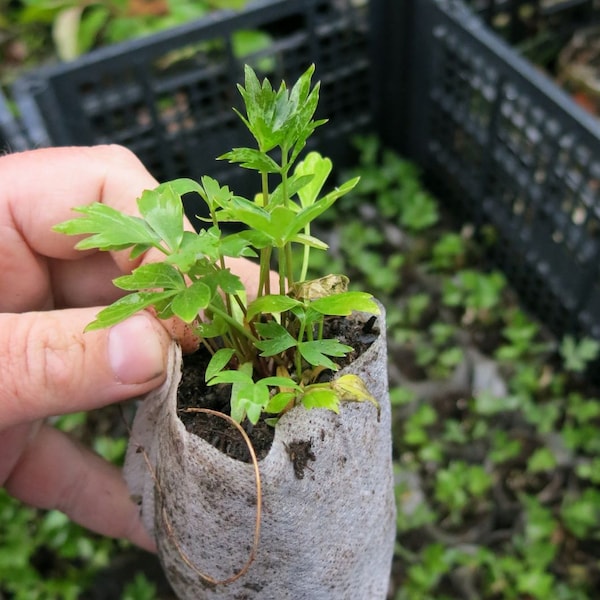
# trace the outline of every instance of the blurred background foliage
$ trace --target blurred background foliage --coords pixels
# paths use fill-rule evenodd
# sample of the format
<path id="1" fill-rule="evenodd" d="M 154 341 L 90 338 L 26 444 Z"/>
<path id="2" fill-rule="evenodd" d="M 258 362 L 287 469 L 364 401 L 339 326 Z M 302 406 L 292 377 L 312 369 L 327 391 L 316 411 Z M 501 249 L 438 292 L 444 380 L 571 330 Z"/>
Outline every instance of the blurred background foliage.
<path id="1" fill-rule="evenodd" d="M 0 0 L 0 82 L 8 84 L 24 70 L 50 62 L 72 60 L 92 49 L 146 35 L 200 18 L 215 10 L 240 10 L 248 0 L 109 0 L 102 2 L 91 0 Z"/>

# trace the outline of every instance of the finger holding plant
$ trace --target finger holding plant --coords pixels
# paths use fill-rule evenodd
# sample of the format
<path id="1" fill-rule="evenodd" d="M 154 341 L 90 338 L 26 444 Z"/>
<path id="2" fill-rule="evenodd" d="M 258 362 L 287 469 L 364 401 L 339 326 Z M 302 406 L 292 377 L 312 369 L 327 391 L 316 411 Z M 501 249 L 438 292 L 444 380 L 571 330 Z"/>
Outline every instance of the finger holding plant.
<path id="1" fill-rule="evenodd" d="M 337 370 L 336 360 L 352 351 L 351 347 L 324 336 L 326 319 L 349 316 L 354 310 L 378 314 L 378 306 L 368 293 L 348 291 L 344 276 L 330 276 L 314 282 L 305 281 L 311 249 L 325 250 L 328 246 L 311 234 L 311 223 L 358 183 L 357 177 L 328 192 L 322 191 L 333 164 L 315 151 L 298 160 L 308 138 L 324 121 L 314 119 L 319 95 L 319 83 L 311 87 L 314 65 L 309 68 L 289 91 L 284 82 L 275 90 L 267 80 L 260 82 L 251 68 L 245 67 L 245 86 L 238 86 L 247 112 L 239 115 L 256 141 L 257 148 L 234 148 L 219 158 L 259 173 L 260 191 L 253 199 L 243 198 L 207 175 L 198 182 L 188 179 L 176 179 L 144 192 L 138 200 L 139 217 L 127 215 L 100 203 L 75 209 L 83 216 L 55 226 L 56 230 L 68 234 L 88 234 L 76 247 L 83 249 L 96 248 L 109 251 L 129 249 L 134 259 L 153 247 L 165 256 L 162 262 L 141 265 L 130 274 L 113 280 L 116 286 L 130 293 L 100 312 L 87 329 L 107 328 L 151 306 L 160 318 L 177 317 L 194 326 L 202 344 L 212 355 L 206 374 L 208 384 L 232 384 L 231 415 L 239 423 L 246 417 L 255 424 L 264 412 L 278 415 L 299 402 L 308 408 L 322 407 L 337 411 L 341 400 L 370 401 L 377 405 L 360 379 L 349 374 L 329 383 L 316 382 L 317 375 L 325 369 Z M 257 297 L 250 302 L 241 279 L 228 268 L 228 259 L 252 258 L 259 262 L 260 278 Z M 193 191 L 201 196 L 208 208 L 205 228 L 196 233 L 185 230 L 182 196 Z M 270 289 L 271 262 L 278 263 L 278 290 Z M 302 265 L 293 263 L 292 243 L 303 246 Z M 243 230 L 227 234 L 222 228 L 222 223 L 239 223 Z"/>

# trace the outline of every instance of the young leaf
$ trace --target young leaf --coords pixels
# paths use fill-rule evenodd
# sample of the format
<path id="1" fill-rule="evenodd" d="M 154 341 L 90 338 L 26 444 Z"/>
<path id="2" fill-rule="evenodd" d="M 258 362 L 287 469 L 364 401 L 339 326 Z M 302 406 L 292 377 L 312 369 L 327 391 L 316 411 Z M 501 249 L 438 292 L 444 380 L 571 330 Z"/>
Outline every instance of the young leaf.
<path id="1" fill-rule="evenodd" d="M 249 322 L 258 314 L 276 314 L 290 310 L 293 308 L 302 304 L 301 302 L 288 296 L 274 295 L 265 295 L 256 299 L 248 306 L 246 318 Z"/>
<path id="2" fill-rule="evenodd" d="M 271 397 L 265 408 L 265 412 L 273 414 L 278 414 L 282 412 L 290 403 L 294 401 L 297 395 L 296 392 L 280 392 Z"/>
<path id="3" fill-rule="evenodd" d="M 201 179 L 201 188 L 199 192 L 202 197 L 206 202 L 212 212 L 219 208 L 222 208 L 227 206 L 232 196 L 232 193 L 227 185 L 221 186 L 218 181 L 208 176 L 203 176 Z"/>
<path id="4" fill-rule="evenodd" d="M 334 371 L 338 369 L 337 365 L 329 359 L 326 355 L 330 356 L 341 357 L 352 351 L 352 347 L 340 343 L 339 341 L 330 339 L 318 340 L 298 343 L 298 349 L 303 358 L 310 364 L 314 366 L 323 366 Z"/>
<path id="5" fill-rule="evenodd" d="M 160 185 L 154 189 L 144 191 L 137 202 L 140 212 L 148 224 L 165 243 L 172 253 L 180 247 L 183 236 L 183 206 L 180 195 L 176 191 L 177 184 L 169 182 Z"/>
<path id="6" fill-rule="evenodd" d="M 249 362 L 241 364 L 237 371 L 228 371 L 217 374 L 213 381 L 229 374 L 231 381 L 224 381 L 227 383 L 233 383 L 232 388 L 230 401 L 231 407 L 231 417 L 238 422 L 241 422 L 247 414 L 254 424 L 258 421 L 262 408 L 268 403 L 269 397 L 269 392 L 267 386 L 254 383 L 252 379 L 253 364 Z M 257 387 L 263 388 L 258 391 Z"/>
<path id="7" fill-rule="evenodd" d="M 266 154 L 254 149 L 248 148 L 235 148 L 230 151 L 218 157 L 218 160 L 228 160 L 229 163 L 238 163 L 241 167 L 267 173 L 277 173 L 281 171 L 279 165 L 270 157 Z"/>
<path id="8" fill-rule="evenodd" d="M 226 367 L 235 352 L 234 348 L 221 348 L 212 356 L 205 373 L 205 381 L 208 382 Z"/>
<path id="9" fill-rule="evenodd" d="M 249 373 L 247 368 L 243 369 L 241 366 L 239 370 L 227 370 L 216 373 L 213 376 L 208 382 L 209 385 L 214 385 L 223 383 L 228 384 L 250 385 L 254 383 L 251 376 L 251 369 Z M 252 364 L 248 363 L 244 363 L 247 364 Z"/>
<path id="10" fill-rule="evenodd" d="M 172 290 L 160 292 L 135 292 L 121 298 L 109 306 L 100 311 L 93 322 L 88 325 L 85 330 L 90 331 L 112 326 L 124 320 L 140 311 L 170 298 L 174 296 L 177 292 Z"/>
<path id="11" fill-rule="evenodd" d="M 122 276 L 113 280 L 114 284 L 121 289 L 130 291 L 147 290 L 156 290 L 160 289 L 169 290 L 179 290 L 184 289 L 186 285 L 182 275 L 178 270 L 166 263 L 150 263 L 137 268 L 129 275 Z"/>
<path id="12" fill-rule="evenodd" d="M 373 298 L 370 294 L 363 292 L 357 292 L 349 291 L 316 299 L 311 304 L 311 308 L 324 315 L 346 316 L 350 315 L 353 311 L 360 311 L 375 314 L 379 314 L 380 310 Z"/>
<path id="13" fill-rule="evenodd" d="M 75 247 L 82 250 L 89 249 L 112 250 L 119 250 L 136 245 L 160 247 L 160 238 L 141 218 L 126 215 L 107 205 L 100 203 L 94 203 L 87 206 L 79 207 L 72 209 L 86 216 L 67 221 L 54 226 L 53 230 L 70 235 L 91 234 L 77 243 Z"/>
<path id="14" fill-rule="evenodd" d="M 268 387 L 262 384 L 253 382 L 246 384 L 234 384 L 231 396 L 231 415 L 233 419 L 239 422 L 247 415 L 249 421 L 253 424 L 257 423 L 264 408 L 268 403 L 270 399 Z"/>
<path id="15" fill-rule="evenodd" d="M 332 161 L 328 158 L 324 158 L 317 152 L 311 152 L 295 167 L 295 175 L 302 176 L 313 176 L 308 183 L 298 190 L 298 194 L 302 207 L 306 207 L 315 203 L 319 195 L 324 184 L 332 170 Z"/>
<path id="16" fill-rule="evenodd" d="M 179 317 L 185 322 L 190 323 L 198 317 L 198 313 L 208 306 L 213 295 L 209 286 L 202 281 L 198 281 L 179 292 L 173 299 L 171 306 L 173 313 Z"/>
<path id="17" fill-rule="evenodd" d="M 203 259 L 210 263 L 216 262 L 219 257 L 219 237 L 211 228 L 206 230 L 201 230 L 198 234 L 188 231 L 184 231 L 180 244 L 177 250 L 163 260 L 178 267 L 182 273 L 192 273 Z"/>
<path id="18" fill-rule="evenodd" d="M 296 340 L 284 327 L 273 321 L 266 323 L 256 323 L 255 326 L 260 336 L 266 339 L 255 343 L 256 347 L 263 351 L 260 356 L 272 356 L 281 353 L 297 344 Z"/>

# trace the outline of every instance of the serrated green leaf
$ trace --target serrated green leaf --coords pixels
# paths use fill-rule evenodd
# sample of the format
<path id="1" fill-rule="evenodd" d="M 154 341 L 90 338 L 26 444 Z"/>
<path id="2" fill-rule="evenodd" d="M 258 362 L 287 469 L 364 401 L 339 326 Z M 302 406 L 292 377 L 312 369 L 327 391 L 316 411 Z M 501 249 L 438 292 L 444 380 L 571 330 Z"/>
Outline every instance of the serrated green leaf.
<path id="1" fill-rule="evenodd" d="M 337 370 L 339 367 L 326 356 L 330 356 L 341 357 L 352 351 L 352 347 L 342 344 L 338 340 L 327 339 L 323 340 L 317 340 L 298 343 L 298 349 L 303 358 L 310 364 L 314 366 L 323 366 L 332 370 Z"/>
<path id="2" fill-rule="evenodd" d="M 130 291 L 157 290 L 161 289 L 168 290 L 180 290 L 186 287 L 183 277 L 179 271 L 170 265 L 165 263 L 150 263 L 137 268 L 129 275 L 122 276 L 113 280 L 114 284 L 121 289 Z"/>
<path id="3" fill-rule="evenodd" d="M 229 269 L 220 269 L 211 276 L 211 282 L 214 282 L 224 293 L 233 295 L 244 291 L 245 289 L 243 284 L 239 276 L 233 273 Z"/>
<path id="4" fill-rule="evenodd" d="M 232 197 L 229 207 L 219 212 L 217 217 L 220 222 L 240 222 L 272 239 L 273 237 L 271 233 L 272 223 L 272 219 L 270 214 L 267 210 L 244 198 L 236 197 Z"/>
<path id="5" fill-rule="evenodd" d="M 210 288 L 206 284 L 201 281 L 197 281 L 174 296 L 171 306 L 173 313 L 179 317 L 185 322 L 190 323 L 198 317 L 199 312 L 208 306 L 213 295 Z"/>
<path id="6" fill-rule="evenodd" d="M 180 247 L 183 236 L 183 206 L 181 197 L 175 189 L 183 187 L 181 181 L 169 182 L 160 185 L 153 190 L 145 190 L 137 201 L 140 212 L 148 224 L 166 244 L 172 253 Z M 192 180 L 182 180 L 187 182 Z"/>
<path id="7" fill-rule="evenodd" d="M 380 312 L 379 308 L 371 295 L 364 292 L 359 292 L 349 291 L 322 297 L 311 302 L 311 308 L 324 315 L 348 316 L 354 311 L 368 312 L 376 315 Z"/>
<path id="8" fill-rule="evenodd" d="M 260 355 L 266 357 L 275 355 L 284 352 L 297 344 L 295 338 L 288 333 L 283 327 L 273 322 L 268 324 L 261 324 L 257 323 L 256 326 L 261 336 L 265 336 L 269 338 L 254 343 L 258 349 L 262 351 Z M 265 325 L 272 330 L 279 328 L 278 333 L 271 332 L 268 336 L 265 333 L 266 330 Z"/>
<path id="9" fill-rule="evenodd" d="M 257 422 L 263 408 L 269 402 L 269 393 L 267 385 L 257 384 L 252 381 L 252 363 L 243 363 L 237 371 L 229 371 L 230 374 L 237 373 L 238 381 L 233 381 L 230 404 L 231 404 L 231 417 L 239 423 L 245 418 L 247 414 L 250 421 L 255 424 Z"/>
<path id="10" fill-rule="evenodd" d="M 148 226 L 142 219 L 124 214 L 109 206 L 101 203 L 94 203 L 87 206 L 74 208 L 73 210 L 85 216 L 54 225 L 53 229 L 61 233 L 72 235 L 89 234 L 89 236 L 77 243 L 75 247 L 79 249 L 121 250 L 136 245 L 152 246 L 159 247 L 160 239 Z"/>
<path id="11" fill-rule="evenodd" d="M 242 147 L 244 148 L 235 148 L 228 152 L 218 157 L 218 160 L 226 160 L 230 163 L 238 163 L 242 168 L 250 169 L 265 173 L 277 173 L 281 170 L 278 164 L 268 155 L 255 149 Z"/>
<path id="12" fill-rule="evenodd" d="M 255 327 L 260 336 L 265 339 L 255 343 L 255 346 L 262 351 L 261 356 L 271 356 L 283 352 L 297 344 L 296 340 L 286 329 L 276 322 L 272 321 L 267 323 L 256 323 Z"/>
<path id="13" fill-rule="evenodd" d="M 208 230 L 202 230 L 197 234 L 189 231 L 185 231 L 180 245 L 178 250 L 163 259 L 167 262 L 177 266 L 182 273 L 197 274 L 201 273 L 206 270 L 205 266 L 216 262 L 219 258 L 219 236 L 214 234 L 212 228 Z"/>
<path id="14" fill-rule="evenodd" d="M 212 356 L 206 369 L 205 376 L 205 381 L 208 382 L 215 376 L 225 368 L 231 359 L 235 352 L 235 350 L 231 348 L 221 348 Z"/>
<path id="15" fill-rule="evenodd" d="M 250 246 L 250 241 L 240 233 L 224 236 L 220 242 L 220 251 L 222 256 L 237 258 L 238 257 L 247 257 L 251 258 L 257 256 L 257 254 Z"/>
<path id="16" fill-rule="evenodd" d="M 163 292 L 135 292 L 121 298 L 109 306 L 100 311 L 93 322 L 88 325 L 85 330 L 90 331 L 112 326 L 124 320 L 142 310 L 174 296 L 178 292 L 174 291 L 165 291 Z"/>
<path id="17" fill-rule="evenodd" d="M 221 208 L 227 207 L 233 195 L 228 186 L 222 186 L 213 178 L 209 176 L 203 176 L 201 179 L 201 189 L 199 192 L 203 199 L 205 200 L 211 211 Z"/>
<path id="18" fill-rule="evenodd" d="M 302 304 L 301 302 L 288 296 L 276 295 L 265 295 L 256 299 L 248 306 L 246 318 L 250 322 L 257 314 L 276 314 L 290 310 L 293 308 Z"/>

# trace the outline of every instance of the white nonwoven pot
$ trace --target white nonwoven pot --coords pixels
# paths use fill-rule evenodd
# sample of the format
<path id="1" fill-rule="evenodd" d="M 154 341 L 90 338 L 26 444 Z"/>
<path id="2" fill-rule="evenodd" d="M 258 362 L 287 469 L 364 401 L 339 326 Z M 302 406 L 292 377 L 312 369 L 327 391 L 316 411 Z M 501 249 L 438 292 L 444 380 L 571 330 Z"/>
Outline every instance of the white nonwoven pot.
<path id="1" fill-rule="evenodd" d="M 139 500 L 144 524 L 157 542 L 160 561 L 173 589 L 181 600 L 199 600 L 212 598 L 280 600 L 380 600 L 387 594 L 395 536 L 395 511 L 391 451 L 391 427 L 384 314 L 376 320 L 381 334 L 359 358 L 339 372 L 358 374 L 380 404 L 379 421 L 375 406 L 367 402 L 343 402 L 339 415 L 324 409 L 295 408 L 283 415 L 276 427 L 274 440 L 268 455 L 259 462 L 262 485 L 262 513 L 260 539 L 253 562 L 243 576 L 230 583 L 213 585 L 202 578 L 200 572 L 220 581 L 232 577 L 244 566 L 252 549 L 256 514 L 256 480 L 253 465 L 230 458 L 201 438 L 187 431 L 177 415 L 177 389 L 181 374 L 181 355 L 178 345 L 171 348 L 169 376 L 163 386 L 143 399 L 135 418 L 125 466 L 125 476 L 133 496 Z M 300 473 L 288 450 L 298 444 L 308 444 L 314 457 Z M 358 327 L 370 316 L 357 315 Z"/>

